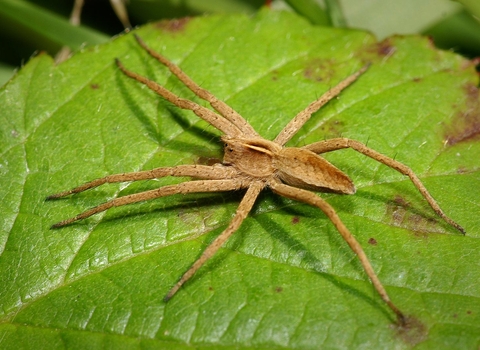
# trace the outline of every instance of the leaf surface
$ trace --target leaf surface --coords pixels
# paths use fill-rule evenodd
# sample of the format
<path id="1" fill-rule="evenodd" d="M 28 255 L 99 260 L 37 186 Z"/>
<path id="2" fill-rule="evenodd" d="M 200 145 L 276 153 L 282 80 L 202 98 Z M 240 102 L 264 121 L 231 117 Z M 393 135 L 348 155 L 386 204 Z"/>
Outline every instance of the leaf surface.
<path id="1" fill-rule="evenodd" d="M 296 147 L 324 139 L 341 136 L 355 139 L 412 167 L 448 215 L 467 229 L 464 237 L 437 217 L 409 180 L 395 171 L 348 149 L 325 155 L 327 159 L 351 176 L 358 190 L 353 197 L 319 193 L 333 205 L 346 225 L 361 243 L 394 302 L 419 323 L 408 332 L 395 329 L 391 313 L 376 294 L 356 258 L 323 213 L 314 208 L 264 192 L 238 232 L 166 305 L 161 299 L 204 249 L 228 224 L 243 193 L 176 196 L 110 210 L 59 230 L 48 230 L 52 224 L 112 198 L 183 180 L 170 178 L 139 183 L 106 185 L 62 200 L 44 202 L 46 196 L 108 174 L 184 164 L 217 162 L 223 155 L 218 131 L 190 113 L 178 109 L 122 74 L 113 63 L 118 56 L 127 68 L 158 81 L 180 96 L 200 101 L 139 47 L 131 35 L 122 36 L 105 45 L 87 48 L 57 67 L 48 55 L 35 56 L 0 92 L 0 205 L 1 215 L 0 250 L 0 343 L 4 349 L 34 344 L 39 348 L 286 348 L 432 348 L 472 348 L 480 343 L 480 236 L 479 107 L 478 78 L 471 63 L 451 53 L 436 50 L 427 39 L 418 37 L 394 37 L 378 42 L 366 32 L 309 26 L 305 21 L 289 13 L 264 11 L 251 18 L 244 16 L 214 16 L 155 23 L 136 31 L 150 46 L 175 62 L 192 78 L 242 114 L 262 136 L 272 140 L 286 123 L 313 100 L 367 62 L 373 63 L 367 73 L 315 115 L 288 144 Z"/>

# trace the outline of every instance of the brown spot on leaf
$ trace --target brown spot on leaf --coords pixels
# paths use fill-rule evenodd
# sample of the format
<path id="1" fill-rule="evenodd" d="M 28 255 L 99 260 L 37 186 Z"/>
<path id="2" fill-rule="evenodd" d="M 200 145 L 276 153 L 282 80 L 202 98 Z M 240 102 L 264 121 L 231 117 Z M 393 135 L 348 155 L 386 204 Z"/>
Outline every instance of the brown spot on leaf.
<path id="1" fill-rule="evenodd" d="M 406 199 L 401 196 L 397 195 L 394 199 L 394 203 L 400 206 L 406 207 L 409 206 L 409 202 L 405 200 Z"/>
<path id="2" fill-rule="evenodd" d="M 383 59 L 387 58 L 391 56 L 396 52 L 397 48 L 393 45 L 391 37 L 380 42 L 374 44 L 367 47 L 365 51 L 369 57 L 372 53 L 373 54 L 378 57 L 379 56 Z"/>
<path id="3" fill-rule="evenodd" d="M 95 83 L 93 83 L 90 85 L 91 89 L 94 89 L 95 90 L 99 88 L 99 84 Z"/>
<path id="4" fill-rule="evenodd" d="M 480 63 L 480 57 L 477 57 L 470 60 L 464 60 L 461 65 L 461 68 L 464 69 L 468 69 L 472 67 L 472 66 L 475 67 L 479 65 Z"/>
<path id="5" fill-rule="evenodd" d="M 376 239 L 372 237 L 372 239 L 371 237 L 368 241 L 368 244 L 376 246 L 378 242 L 377 241 Z"/>
<path id="6" fill-rule="evenodd" d="M 393 201 L 389 202 L 387 205 L 387 216 L 391 217 L 391 223 L 395 226 L 399 226 L 401 227 L 404 221 L 406 213 L 406 209 L 408 206 L 408 204 L 403 197 L 399 196 L 396 196 Z"/>
<path id="7" fill-rule="evenodd" d="M 185 27 L 187 24 L 191 19 L 190 17 L 184 17 L 184 18 L 168 20 L 163 20 L 157 23 L 156 27 L 165 31 L 176 33 L 183 31 Z"/>
<path id="8" fill-rule="evenodd" d="M 377 53 L 382 56 L 390 57 L 392 55 L 396 52 L 396 47 L 392 45 L 391 41 L 390 39 L 386 39 L 377 44 Z"/>
<path id="9" fill-rule="evenodd" d="M 280 293 L 283 291 L 283 288 L 279 286 L 278 285 L 275 289 L 275 292 Z"/>
<path id="10" fill-rule="evenodd" d="M 332 119 L 328 120 L 324 123 L 318 128 L 322 135 L 324 135 L 329 138 L 340 137 L 342 136 L 344 123 L 343 121 L 335 120 L 330 120 Z"/>
<path id="11" fill-rule="evenodd" d="M 296 217 L 293 217 L 291 221 L 293 223 L 291 224 L 295 224 L 299 223 L 300 220 L 299 217 L 295 216 Z"/>
<path id="12" fill-rule="evenodd" d="M 386 214 L 387 218 L 393 226 L 405 228 L 414 232 L 416 236 L 422 237 L 426 237 L 428 232 L 444 232 L 439 229 L 438 224 L 436 219 L 423 216 L 422 214 L 416 211 L 416 209 L 411 207 L 410 203 L 398 194 L 393 200 L 387 203 L 387 207 Z"/>
<path id="13" fill-rule="evenodd" d="M 480 95 L 479 90 L 474 84 L 465 84 L 464 89 L 467 98 L 466 103 L 466 107 L 457 113 L 451 124 L 447 126 L 444 138 L 446 140 L 446 144 L 452 146 L 458 143 L 472 140 L 479 139 L 480 135 Z"/>
<path id="14" fill-rule="evenodd" d="M 271 77 L 272 81 L 277 81 L 279 78 L 279 74 L 278 70 L 273 70 L 271 73 Z"/>
<path id="15" fill-rule="evenodd" d="M 333 60 L 320 59 L 316 58 L 307 62 L 306 66 L 303 73 L 304 77 L 309 80 L 317 82 L 324 81 L 328 81 L 332 78 L 333 74 L 332 66 L 333 68 L 334 64 Z"/>
<path id="16" fill-rule="evenodd" d="M 411 316 L 406 316 L 405 324 L 399 325 L 398 324 L 394 326 L 396 333 L 397 337 L 401 339 L 405 343 L 411 346 L 414 346 L 426 340 L 428 335 L 428 330 L 426 326 L 422 322 L 416 318 Z"/>

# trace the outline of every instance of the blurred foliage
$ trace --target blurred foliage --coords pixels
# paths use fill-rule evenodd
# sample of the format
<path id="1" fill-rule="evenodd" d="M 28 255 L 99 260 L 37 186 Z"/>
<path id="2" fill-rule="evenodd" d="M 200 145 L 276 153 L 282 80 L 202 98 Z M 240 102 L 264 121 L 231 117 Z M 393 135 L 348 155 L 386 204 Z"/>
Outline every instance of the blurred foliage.
<path id="1" fill-rule="evenodd" d="M 216 0 L 172 0 L 168 1 L 152 0 L 130 0 L 126 5 L 133 25 L 140 25 L 157 19 L 200 15 L 208 13 L 234 13 L 239 12 L 251 14 L 266 5 L 275 8 L 284 8 L 294 11 L 307 18 L 311 23 L 320 25 L 362 28 L 371 31 L 380 39 L 393 34 L 409 34 L 420 33 L 430 35 L 438 47 L 445 49 L 451 49 L 468 57 L 480 56 L 480 25 L 478 21 L 480 14 L 480 7 L 477 0 L 461 0 L 454 2 L 447 0 L 424 0 L 420 2 L 413 0 L 367 0 L 359 2 L 354 0 L 284 0 L 273 1 L 259 0 L 224 0 L 220 2 Z M 36 52 L 44 50 L 53 55 L 65 44 L 75 51 L 82 44 L 89 45 L 107 41 L 108 38 L 121 32 L 123 28 L 112 9 L 108 0 L 86 0 L 82 16 L 82 24 L 79 28 L 71 26 L 68 20 L 74 1 L 54 0 L 3 0 L 0 4 L 0 86 L 11 77 L 13 70 L 20 66 Z"/>

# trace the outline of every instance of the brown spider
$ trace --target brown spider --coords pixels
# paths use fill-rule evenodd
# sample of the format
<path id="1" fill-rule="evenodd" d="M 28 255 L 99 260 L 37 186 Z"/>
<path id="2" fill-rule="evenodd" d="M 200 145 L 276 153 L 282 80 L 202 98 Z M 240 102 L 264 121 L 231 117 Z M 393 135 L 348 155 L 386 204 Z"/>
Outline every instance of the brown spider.
<path id="1" fill-rule="evenodd" d="M 345 138 L 338 138 L 317 142 L 300 148 L 284 147 L 285 143 L 301 128 L 311 115 L 353 82 L 368 69 L 368 64 L 341 82 L 312 103 L 292 119 L 273 141 L 262 138 L 247 121 L 230 107 L 194 82 L 177 66 L 148 47 L 137 35 L 137 42 L 153 57 L 163 64 L 198 97 L 204 99 L 216 110 L 218 114 L 192 101 L 180 98 L 155 82 L 128 70 L 116 58 L 116 63 L 124 74 L 144 84 L 161 96 L 180 108 L 190 110 L 226 135 L 221 138 L 224 143 L 224 163 L 211 166 L 199 165 L 182 165 L 129 173 L 117 174 L 94 180 L 71 190 L 51 195 L 46 199 L 54 199 L 77 193 L 108 183 L 143 180 L 171 176 L 196 178 L 196 180 L 120 197 L 99 205 L 76 216 L 53 225 L 52 228 L 58 228 L 114 207 L 177 194 L 230 191 L 242 189 L 247 190 L 230 224 L 205 250 L 168 293 L 163 300 L 168 301 L 223 244 L 239 227 L 248 214 L 261 191 L 267 187 L 277 194 L 318 207 L 325 213 L 359 259 L 364 269 L 380 296 L 396 315 L 400 324 L 405 324 L 406 319 L 403 313 L 393 304 L 360 245 L 341 220 L 331 205 L 311 191 L 326 191 L 344 194 L 355 194 L 354 184 L 349 177 L 318 154 L 346 148 L 351 148 L 408 176 L 436 213 L 448 223 L 463 233 L 464 229 L 444 214 L 439 206 L 412 170 L 404 164 L 377 152 L 357 141 Z"/>

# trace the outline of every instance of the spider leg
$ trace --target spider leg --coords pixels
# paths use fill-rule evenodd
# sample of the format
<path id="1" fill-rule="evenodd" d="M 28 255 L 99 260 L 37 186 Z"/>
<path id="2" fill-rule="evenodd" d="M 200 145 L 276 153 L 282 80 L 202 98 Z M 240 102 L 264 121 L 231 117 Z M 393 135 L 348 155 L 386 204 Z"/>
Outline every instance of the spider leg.
<path id="1" fill-rule="evenodd" d="M 245 179 L 239 178 L 234 179 L 218 180 L 202 180 L 186 182 L 178 184 L 165 186 L 156 189 L 119 197 L 99 205 L 88 210 L 73 217 L 57 223 L 51 226 L 52 229 L 62 227 L 76 221 L 84 219 L 113 207 L 116 207 L 139 202 L 177 194 L 181 194 L 205 192 L 219 192 L 237 190 L 248 186 L 248 181 L 244 182 Z"/>
<path id="2" fill-rule="evenodd" d="M 256 199 L 261 191 L 265 186 L 264 182 L 258 181 L 252 182 L 237 209 L 234 217 L 227 228 L 206 248 L 202 254 L 184 274 L 180 279 L 167 294 L 164 299 L 164 301 L 168 301 L 179 289 L 185 282 L 189 280 L 202 265 L 211 257 L 212 257 L 225 242 L 240 226 L 243 221 L 251 210 Z"/>
<path id="3" fill-rule="evenodd" d="M 412 182 L 429 204 L 436 214 L 449 224 L 458 230 L 463 234 L 465 234 L 464 228 L 447 216 L 443 211 L 411 168 L 399 162 L 376 151 L 357 141 L 345 138 L 335 138 L 333 139 L 317 142 L 303 147 L 315 153 L 323 153 L 346 148 L 350 148 L 375 160 L 387 166 L 396 170 L 402 174 L 408 176 Z"/>
<path id="4" fill-rule="evenodd" d="M 242 132 L 233 124 L 228 120 L 206 108 L 192 101 L 185 99 L 179 97 L 157 83 L 125 68 L 118 58 L 116 60 L 116 64 L 125 75 L 145 85 L 150 89 L 168 101 L 182 109 L 190 110 L 196 114 L 196 115 L 210 124 L 227 135 L 232 136 L 243 136 Z"/>
<path id="5" fill-rule="evenodd" d="M 302 111 L 297 114 L 284 128 L 277 136 L 274 141 L 275 142 L 283 146 L 310 118 L 312 114 L 319 110 L 324 105 L 332 99 L 339 95 L 341 91 L 353 83 L 361 75 L 367 70 L 370 65 L 368 63 L 359 70 L 342 81 L 322 95 L 322 96 L 313 102 Z"/>
<path id="6" fill-rule="evenodd" d="M 343 223 L 334 209 L 330 204 L 312 192 L 298 188 L 289 186 L 281 183 L 272 181 L 269 185 L 272 190 L 278 194 L 295 200 L 304 202 L 317 207 L 325 213 L 335 226 L 343 238 L 358 257 L 364 269 L 378 293 L 384 301 L 396 315 L 399 323 L 401 325 L 405 324 L 406 320 L 405 316 L 392 302 L 386 291 L 372 267 L 362 247 L 348 229 Z"/>
<path id="7" fill-rule="evenodd" d="M 99 178 L 79 186 L 70 190 L 54 194 L 47 197 L 46 200 L 50 200 L 64 197 L 71 194 L 75 194 L 108 183 L 112 183 L 134 181 L 145 180 L 165 177 L 167 176 L 200 178 L 213 180 L 230 179 L 237 175 L 237 171 L 232 167 L 227 167 L 219 164 L 216 166 L 192 165 L 181 165 L 173 167 L 162 167 L 149 170 L 134 172 L 109 175 L 103 178 Z"/>
<path id="8" fill-rule="evenodd" d="M 135 37 L 140 46 L 144 48 L 149 54 L 165 66 L 196 95 L 209 103 L 219 113 L 243 132 L 244 136 L 258 136 L 258 134 L 243 117 L 224 102 L 218 99 L 211 93 L 207 90 L 202 88 L 198 85 L 176 65 L 172 62 L 146 45 L 144 41 L 136 34 Z"/>

